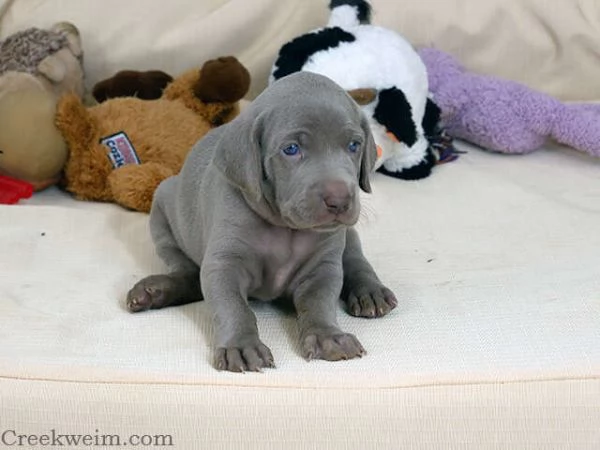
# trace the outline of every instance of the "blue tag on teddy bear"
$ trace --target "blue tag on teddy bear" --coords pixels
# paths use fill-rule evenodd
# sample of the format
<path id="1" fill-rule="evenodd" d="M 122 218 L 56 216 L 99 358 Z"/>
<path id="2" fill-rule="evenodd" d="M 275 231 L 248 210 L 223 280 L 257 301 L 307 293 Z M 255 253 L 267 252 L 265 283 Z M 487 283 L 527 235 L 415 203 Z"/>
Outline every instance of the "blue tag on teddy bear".
<path id="1" fill-rule="evenodd" d="M 122 131 L 101 139 L 100 143 L 106 146 L 108 150 L 107 156 L 113 165 L 114 168 L 118 168 L 128 164 L 140 164 L 140 161 L 133 145 L 125 132 Z"/>

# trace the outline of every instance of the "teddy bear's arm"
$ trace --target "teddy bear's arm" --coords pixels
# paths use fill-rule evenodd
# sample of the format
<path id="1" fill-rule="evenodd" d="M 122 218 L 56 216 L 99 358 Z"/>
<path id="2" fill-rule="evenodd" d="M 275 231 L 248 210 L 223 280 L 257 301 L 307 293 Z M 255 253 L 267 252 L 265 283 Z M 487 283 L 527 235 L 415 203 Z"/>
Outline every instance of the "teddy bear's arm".
<path id="1" fill-rule="evenodd" d="M 148 162 L 140 165 L 130 164 L 114 170 L 108 177 L 108 183 L 115 202 L 127 208 L 142 212 L 149 212 L 151 207 L 154 193 L 160 183 L 168 177 L 176 174 L 176 170 L 163 164 L 152 162 Z"/>

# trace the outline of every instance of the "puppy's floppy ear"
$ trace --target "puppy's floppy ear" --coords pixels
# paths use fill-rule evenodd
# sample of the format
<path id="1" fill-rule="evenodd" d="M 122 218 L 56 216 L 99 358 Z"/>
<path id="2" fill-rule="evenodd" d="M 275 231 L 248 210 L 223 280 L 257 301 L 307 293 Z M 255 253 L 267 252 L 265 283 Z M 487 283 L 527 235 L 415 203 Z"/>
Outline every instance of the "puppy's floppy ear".
<path id="1" fill-rule="evenodd" d="M 247 118 L 224 125 L 223 134 L 217 145 L 213 161 L 214 165 L 225 177 L 230 183 L 248 195 L 254 201 L 259 201 L 262 196 L 261 184 L 263 176 L 261 142 L 264 124 L 263 116 L 259 115 L 255 120 Z"/>
<path id="2" fill-rule="evenodd" d="M 365 146 L 364 146 L 361 158 L 359 176 L 359 186 L 365 193 L 371 193 L 370 177 L 377 158 L 377 148 L 367 119 L 362 113 L 361 124 L 365 137 Z"/>

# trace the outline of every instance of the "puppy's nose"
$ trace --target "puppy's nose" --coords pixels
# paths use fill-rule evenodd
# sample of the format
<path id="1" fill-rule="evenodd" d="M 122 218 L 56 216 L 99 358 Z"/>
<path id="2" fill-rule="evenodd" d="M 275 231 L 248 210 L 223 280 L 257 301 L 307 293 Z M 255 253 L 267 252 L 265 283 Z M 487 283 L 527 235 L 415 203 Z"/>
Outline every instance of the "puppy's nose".
<path id="1" fill-rule="evenodd" d="M 331 181 L 325 183 L 323 190 L 323 200 L 329 212 L 335 214 L 340 214 L 345 212 L 349 209 L 351 200 L 351 193 L 346 183 L 342 181 Z"/>

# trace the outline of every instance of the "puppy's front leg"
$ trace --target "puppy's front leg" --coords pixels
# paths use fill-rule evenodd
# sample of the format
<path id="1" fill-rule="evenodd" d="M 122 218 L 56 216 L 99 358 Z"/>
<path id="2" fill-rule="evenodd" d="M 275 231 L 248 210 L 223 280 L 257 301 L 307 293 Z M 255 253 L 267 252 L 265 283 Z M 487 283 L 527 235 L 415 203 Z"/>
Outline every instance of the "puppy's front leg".
<path id="1" fill-rule="evenodd" d="M 349 228 L 346 233 L 346 243 L 343 255 L 343 262 L 344 280 L 341 298 L 347 304 L 348 310 L 351 315 L 362 317 L 381 317 L 387 314 L 396 307 L 398 303 L 394 293 L 381 282 L 371 265 L 363 254 L 359 236 L 355 229 Z"/>
<path id="2" fill-rule="evenodd" d="M 333 361 L 359 357 L 366 353 L 360 342 L 354 335 L 344 332 L 339 328 L 336 318 L 337 305 L 342 285 L 342 265 L 333 261 L 323 261 L 303 279 L 295 290 L 294 295 L 294 302 L 298 316 L 299 323 L 302 355 L 306 360 L 317 359 L 323 359 Z"/>
<path id="3" fill-rule="evenodd" d="M 237 260 L 217 259 L 213 258 L 210 262 L 202 265 L 201 272 L 201 280 L 203 291 L 213 317 L 215 338 L 215 368 L 219 370 L 226 370 L 234 372 L 259 371 L 265 367 L 274 367 L 274 361 L 270 349 L 262 343 L 259 338 L 256 317 L 248 305 L 247 294 L 251 284 L 251 275 Z"/>

